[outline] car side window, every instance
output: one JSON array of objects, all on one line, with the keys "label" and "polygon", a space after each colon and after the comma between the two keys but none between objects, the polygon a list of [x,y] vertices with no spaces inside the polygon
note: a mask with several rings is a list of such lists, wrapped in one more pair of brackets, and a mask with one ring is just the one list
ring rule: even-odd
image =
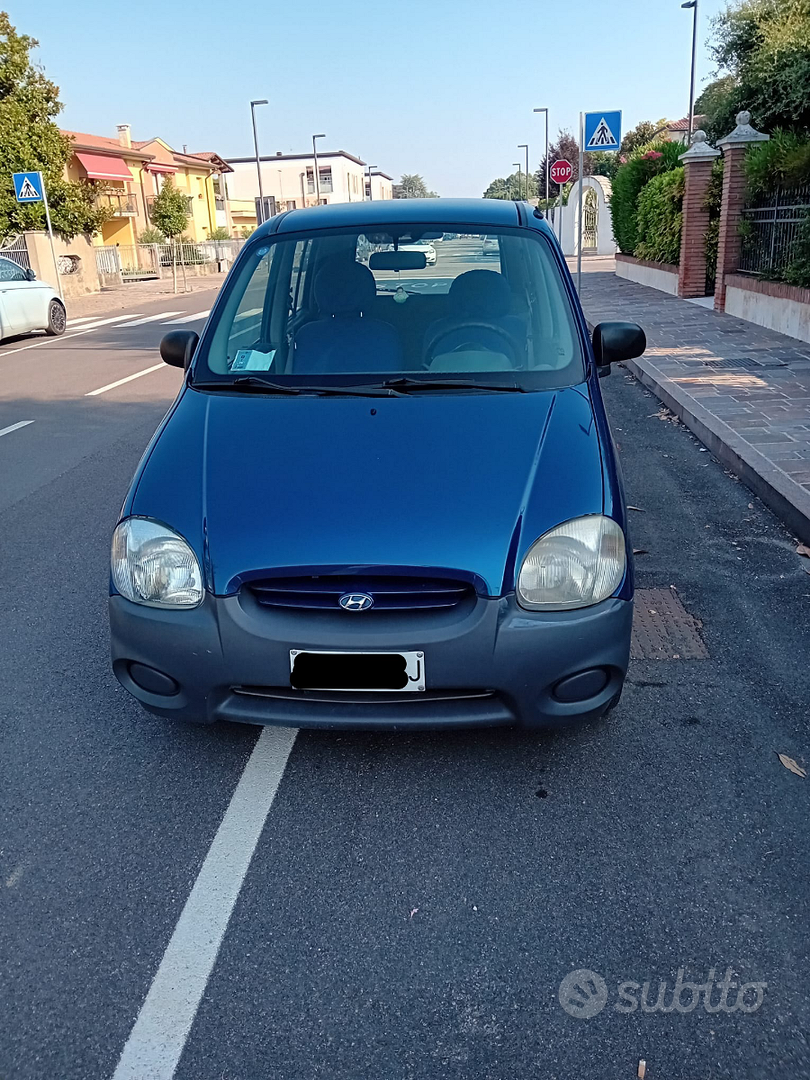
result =
[{"label": "car side window", "polygon": [[0,257],[0,281],[7,282],[26,281],[27,277],[25,271],[13,261],[6,258]]},{"label": "car side window", "polygon": [[291,277],[290,300],[291,317],[293,318],[304,309],[306,301],[306,284],[311,244],[310,240],[296,242],[293,258]]}]

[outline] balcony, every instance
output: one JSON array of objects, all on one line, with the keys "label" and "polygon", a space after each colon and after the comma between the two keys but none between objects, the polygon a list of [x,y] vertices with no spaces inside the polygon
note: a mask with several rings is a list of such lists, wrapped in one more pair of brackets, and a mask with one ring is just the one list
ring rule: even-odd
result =
[{"label": "balcony", "polygon": [[135,194],[123,192],[107,192],[98,194],[94,201],[96,206],[102,209],[112,209],[113,217],[135,217],[138,212]]}]

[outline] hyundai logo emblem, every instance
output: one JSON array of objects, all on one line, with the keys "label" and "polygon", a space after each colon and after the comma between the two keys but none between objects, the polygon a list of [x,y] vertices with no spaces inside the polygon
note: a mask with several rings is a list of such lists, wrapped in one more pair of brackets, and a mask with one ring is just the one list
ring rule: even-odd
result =
[{"label": "hyundai logo emblem", "polygon": [[372,608],[374,602],[372,596],[362,593],[348,593],[341,596],[339,600],[339,604],[342,609],[353,612],[362,611],[366,611]]}]

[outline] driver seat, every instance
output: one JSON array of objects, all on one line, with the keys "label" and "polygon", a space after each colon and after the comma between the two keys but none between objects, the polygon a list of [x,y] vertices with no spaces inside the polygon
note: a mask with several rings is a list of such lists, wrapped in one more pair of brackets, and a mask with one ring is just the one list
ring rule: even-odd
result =
[{"label": "driver seat", "polygon": [[[511,314],[512,294],[508,282],[501,273],[489,270],[472,270],[459,275],[452,283],[448,296],[449,315],[432,323],[426,330],[423,353],[426,367],[432,370],[455,370],[444,362],[434,365],[433,345],[440,342],[441,357],[468,346],[476,351],[499,353],[508,357],[508,364],[498,363],[488,365],[509,370],[519,366],[525,347],[520,344],[526,337],[525,327],[519,317]],[[504,331],[508,336],[508,340],[501,334],[478,325],[479,322],[488,322]]]}]

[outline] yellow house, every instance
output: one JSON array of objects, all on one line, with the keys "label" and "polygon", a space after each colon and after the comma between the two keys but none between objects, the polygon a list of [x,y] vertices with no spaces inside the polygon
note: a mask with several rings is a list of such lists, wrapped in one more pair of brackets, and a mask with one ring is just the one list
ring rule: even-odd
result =
[{"label": "yellow house", "polygon": [[95,181],[99,187],[98,202],[113,209],[113,215],[93,241],[99,245],[132,245],[151,222],[151,208],[162,185],[168,176],[188,199],[189,221],[185,234],[196,241],[206,240],[216,228],[223,226],[233,235],[234,228],[227,200],[219,195],[225,188],[222,176],[232,168],[215,153],[186,154],[176,152],[161,138],[132,142],[129,125],[118,125],[118,139],[67,131],[63,132],[73,140],[74,152],[65,170],[69,179],[87,179]]}]

